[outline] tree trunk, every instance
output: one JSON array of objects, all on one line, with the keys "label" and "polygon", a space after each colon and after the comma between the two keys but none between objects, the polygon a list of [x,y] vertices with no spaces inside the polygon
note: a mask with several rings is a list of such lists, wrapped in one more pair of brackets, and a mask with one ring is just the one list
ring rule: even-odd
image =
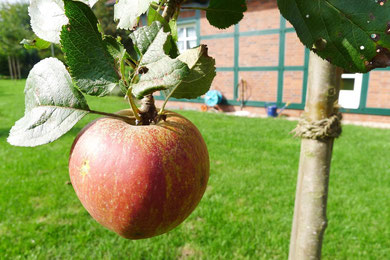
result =
[{"label": "tree trunk", "polygon": [[342,71],[328,62],[322,59],[312,52],[310,55],[308,88],[307,99],[304,114],[296,130],[296,135],[302,137],[299,171],[298,178],[295,202],[293,225],[291,234],[289,259],[293,260],[320,259],[322,245],[323,235],[327,225],[326,211],[328,192],[328,184],[330,167],[334,138],[338,136],[341,132],[340,122],[341,118],[335,105],[338,99],[339,91],[339,87]]},{"label": "tree trunk", "polygon": [[10,76],[13,81],[14,78],[14,74],[12,66],[12,61],[10,56],[8,56],[8,64]]},{"label": "tree trunk", "polygon": [[17,74],[17,70],[16,66],[15,57],[13,56],[11,56],[11,60],[12,64],[13,72],[14,77],[13,78],[17,80],[18,78]]},{"label": "tree trunk", "polygon": [[51,56],[54,57],[55,57],[54,46],[53,42],[51,45]]},{"label": "tree trunk", "polygon": [[16,62],[18,77],[18,79],[21,79],[21,70],[20,61],[18,57],[16,57]]}]

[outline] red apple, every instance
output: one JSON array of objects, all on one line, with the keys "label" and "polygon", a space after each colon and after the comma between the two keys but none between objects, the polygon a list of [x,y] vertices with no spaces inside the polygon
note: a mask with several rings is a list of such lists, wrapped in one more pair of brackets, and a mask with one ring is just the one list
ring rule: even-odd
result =
[{"label": "red apple", "polygon": [[[126,238],[133,239],[142,239],[162,234],[174,228],[186,219],[195,208],[201,199],[205,191],[209,176],[209,157],[206,145],[201,135],[197,129],[190,121],[176,113],[168,112],[166,121],[161,121],[155,125],[141,126],[135,126],[120,120],[112,118],[101,118],[92,122],[83,129],[76,138],[72,146],[69,163],[70,178],[77,195],[83,205],[94,219],[104,226]],[[128,115],[132,112],[126,110],[118,113]]]}]

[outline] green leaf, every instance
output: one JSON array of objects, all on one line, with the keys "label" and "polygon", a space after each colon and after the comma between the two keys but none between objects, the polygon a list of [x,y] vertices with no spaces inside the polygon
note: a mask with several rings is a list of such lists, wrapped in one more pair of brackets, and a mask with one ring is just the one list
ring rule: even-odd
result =
[{"label": "green leaf", "polygon": [[189,69],[185,63],[177,59],[172,59],[165,53],[164,48],[168,38],[168,33],[164,32],[163,25],[159,22],[155,22],[148,26],[142,27],[130,35],[136,50],[141,58],[137,69],[140,73],[140,80],[136,83],[132,85],[132,93],[139,99],[146,95],[158,90],[165,90],[174,87],[180,83],[181,79],[188,75]]},{"label": "green leaf", "polygon": [[165,32],[169,32],[168,39],[165,44],[164,47],[165,53],[167,53],[171,58],[175,58],[178,56],[179,50],[178,50],[176,42],[178,41],[178,36],[177,29],[176,20],[172,18],[169,22],[169,23],[163,18],[161,14],[156,11],[153,7],[149,7],[148,14],[148,24],[149,26],[153,24],[153,22],[159,22],[163,25],[164,31]]},{"label": "green leaf", "polygon": [[[161,51],[166,41],[167,37],[167,33],[164,33],[162,24],[158,22],[155,22],[150,25],[140,28],[131,34],[130,35],[136,51],[141,57],[145,55],[147,51],[148,52],[154,51],[160,56],[166,55]],[[150,57],[153,58],[153,53]]]},{"label": "green leaf", "polygon": [[332,0],[319,0],[315,1],[295,0],[278,0],[278,6],[283,16],[293,24],[302,43],[323,58],[340,67],[350,72],[366,72],[379,67],[385,67],[390,66],[390,25],[389,21],[390,7],[390,2],[382,0],[363,1],[347,0],[342,1]]},{"label": "green leaf", "polygon": [[39,38],[35,38],[34,40],[23,39],[20,43],[21,44],[23,44],[25,49],[36,49],[41,50],[46,49],[50,47],[51,43],[46,41]]},{"label": "green leaf", "polygon": [[154,22],[151,26],[140,28],[131,35],[134,44],[141,57],[138,69],[140,77],[138,82],[131,85],[133,95],[140,99],[144,96],[158,90],[164,90],[167,95],[179,98],[195,98],[207,92],[215,75],[215,60],[207,55],[207,48],[205,45],[189,50],[174,59],[170,58],[164,51],[164,45],[168,38],[168,33],[164,33],[162,24],[158,22]]},{"label": "green leaf", "polygon": [[142,57],[141,61],[145,64],[159,59],[163,56],[165,56],[168,51],[166,47],[168,41],[167,40],[169,36],[169,32],[165,32],[162,23],[155,21],[151,25],[142,27],[137,30],[130,35],[131,40],[132,39],[136,52]]},{"label": "green leaf", "polygon": [[102,36],[98,29],[98,22],[91,9],[83,3],[69,0],[65,0],[65,13],[69,20],[69,24],[63,26],[61,33],[61,41],[62,49],[65,54],[66,61],[69,67],[72,77],[81,91],[87,94],[97,96],[104,96],[114,89],[119,82],[120,74],[120,68],[117,61],[124,50],[122,45],[109,37],[107,37],[103,40]]},{"label": "green leaf", "polygon": [[209,6],[206,11],[206,16],[210,24],[220,29],[224,29],[230,27],[230,26],[238,23],[243,17],[243,13],[247,10],[246,1],[244,0],[211,0]]},{"label": "green leaf", "polygon": [[25,93],[25,113],[24,117],[17,121],[11,130],[7,141],[11,144],[17,146],[35,146],[45,144],[54,141],[70,130],[79,120],[89,112],[89,108],[83,96],[73,85],[72,80],[64,65],[58,60],[54,58],[47,58],[37,63],[30,72],[26,82]]},{"label": "green leaf", "polygon": [[177,25],[177,20],[173,17],[169,22],[163,18],[161,14],[151,6],[150,6],[148,10],[148,14],[147,18],[149,27],[153,22],[157,21],[161,23],[163,25],[165,33],[166,32],[170,32],[171,34],[171,36],[174,42],[177,42],[178,40]]},{"label": "green leaf", "polygon": [[168,90],[164,91],[164,95],[176,98],[184,98],[189,99],[196,98],[204,94],[209,90],[214,78],[216,75],[215,60],[208,56],[208,50],[205,44],[198,47],[186,51],[177,58],[188,65],[190,72],[184,79],[182,79],[179,85],[173,89]]},{"label": "green leaf", "polygon": [[64,2],[61,0],[30,0],[29,13],[31,20],[31,25],[32,29],[36,35],[40,38],[45,40],[51,42],[58,44],[60,41],[60,33],[62,26],[68,23],[68,18],[64,14]]},{"label": "green leaf", "polygon": [[[68,19],[65,15],[64,4],[64,0],[30,0],[29,13],[31,20],[31,25],[32,29],[37,36],[49,42],[56,43],[56,44],[60,43],[60,33],[63,25],[68,24]],[[76,0],[84,3],[89,5],[91,8],[98,0]]]},{"label": "green leaf", "polygon": [[75,0],[78,1],[82,2],[88,5],[92,8],[98,0]]},{"label": "green leaf", "polygon": [[149,26],[152,25],[153,22],[157,21],[161,23],[164,27],[164,29],[166,32],[170,30],[167,20],[164,19],[160,13],[151,6],[150,6],[148,10],[147,21]]},{"label": "green leaf", "polygon": [[138,21],[140,16],[147,11],[149,7],[152,2],[158,2],[158,0],[119,0],[114,7],[114,19],[119,21],[118,28],[124,29],[128,29],[130,30],[134,28]]},{"label": "green leaf", "polygon": [[175,42],[179,41],[178,40],[178,34],[177,25],[177,21],[176,19],[172,19],[169,21],[169,25],[172,37]]},{"label": "green leaf", "polygon": [[172,59],[167,56],[155,62],[147,65],[146,67],[148,71],[146,74],[141,75],[140,79],[138,83],[132,85],[132,93],[136,98],[140,99],[146,95],[154,92],[160,90],[172,89],[180,83],[182,79],[186,77],[189,73],[189,69],[186,64],[176,59]]},{"label": "green leaf", "polygon": [[126,50],[122,44],[120,43],[119,39],[115,39],[114,37],[110,36],[105,36],[103,40],[105,46],[109,54],[114,60],[115,64],[115,68],[120,68],[122,62],[126,55]]},{"label": "green leaf", "polygon": [[126,95],[128,91],[128,88],[122,80],[119,82],[119,87],[121,91],[124,95]]}]

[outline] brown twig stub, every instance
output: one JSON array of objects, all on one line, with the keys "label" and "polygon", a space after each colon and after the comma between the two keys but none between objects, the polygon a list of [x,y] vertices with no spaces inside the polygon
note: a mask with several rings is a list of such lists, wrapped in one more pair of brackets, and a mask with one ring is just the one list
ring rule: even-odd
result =
[{"label": "brown twig stub", "polygon": [[180,9],[180,6],[183,1],[184,0],[167,0],[166,6],[162,15],[163,16],[165,20],[169,21],[175,14],[177,9]]},{"label": "brown twig stub", "polygon": [[[137,125],[145,125],[156,124],[161,120],[165,120],[166,116],[162,113],[159,114],[155,106],[154,98],[152,94],[147,94],[149,95],[145,95],[141,101],[141,106],[138,110],[138,115],[139,113],[140,120],[137,119],[136,122]],[[180,9],[180,5],[184,0],[166,0],[166,6],[164,9],[162,16],[166,21],[170,21],[175,14],[178,9]],[[137,70],[138,74],[144,74],[148,72],[148,69],[145,67],[140,67],[138,71]]]},{"label": "brown twig stub", "polygon": [[136,125],[145,125],[156,124],[160,121],[162,120],[166,121],[166,117],[165,113],[159,114],[156,107],[155,106],[154,99],[152,94],[149,94],[144,97],[141,101],[141,106],[139,109],[139,114],[141,118],[140,122],[139,120],[136,121]]}]

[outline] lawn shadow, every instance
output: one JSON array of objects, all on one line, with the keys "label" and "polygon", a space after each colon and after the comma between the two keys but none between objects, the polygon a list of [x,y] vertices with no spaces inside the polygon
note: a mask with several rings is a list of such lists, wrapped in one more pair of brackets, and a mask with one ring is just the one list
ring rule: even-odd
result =
[{"label": "lawn shadow", "polygon": [[7,138],[9,134],[10,128],[6,128],[8,129],[0,129],[0,138],[4,138],[3,137]]},{"label": "lawn shadow", "polygon": [[71,135],[75,136],[84,128],[80,127],[75,127],[73,128],[66,133],[67,135]]}]

